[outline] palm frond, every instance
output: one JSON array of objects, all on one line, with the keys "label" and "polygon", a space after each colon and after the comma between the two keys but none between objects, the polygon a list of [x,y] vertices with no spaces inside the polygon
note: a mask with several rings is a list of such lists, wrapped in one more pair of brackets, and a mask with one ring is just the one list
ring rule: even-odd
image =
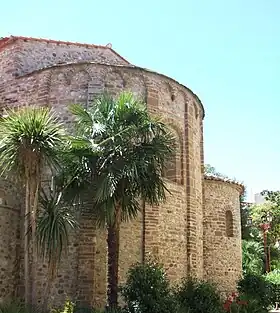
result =
[{"label": "palm frond", "polygon": [[[176,142],[172,133],[159,117],[152,117],[149,113],[145,104],[130,93],[123,92],[116,98],[106,94],[97,99],[92,107],[86,110],[80,106],[71,106],[71,111],[76,118],[79,129],[71,144],[77,156],[80,151],[77,167],[71,165],[72,169],[78,170],[79,166],[82,174],[80,178],[85,181],[92,191],[91,195],[94,201],[94,209],[99,223],[103,225],[113,223],[116,206],[121,204],[122,220],[128,220],[135,217],[140,208],[138,200],[141,199],[153,205],[157,205],[164,200],[167,190],[162,174],[164,168],[175,152]],[[89,162],[92,153],[95,153],[95,162]],[[87,175],[83,174],[86,167]],[[87,148],[88,154],[84,154]]]},{"label": "palm frond", "polygon": [[47,261],[51,277],[56,271],[64,253],[66,254],[70,241],[69,242],[71,231],[78,228],[78,223],[70,207],[62,204],[62,192],[53,191],[55,192],[50,191],[48,195],[43,189],[40,198],[40,212],[37,224],[36,234],[38,250],[42,258]]},{"label": "palm frond", "polygon": [[37,107],[26,107],[16,110],[7,110],[0,120],[0,167],[2,175],[12,172],[23,172],[27,164],[36,162],[42,165],[46,164],[50,166],[55,167],[59,165],[58,152],[63,143],[65,136],[64,128],[53,111],[47,108]]}]

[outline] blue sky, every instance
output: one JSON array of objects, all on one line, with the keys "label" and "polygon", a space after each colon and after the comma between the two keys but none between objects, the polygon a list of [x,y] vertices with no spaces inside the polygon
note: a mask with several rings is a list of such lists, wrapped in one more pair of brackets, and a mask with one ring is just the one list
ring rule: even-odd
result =
[{"label": "blue sky", "polygon": [[77,1],[67,0],[11,0],[1,2],[0,36],[14,35],[29,36],[101,44],[112,43],[114,49],[134,64],[155,70],[171,76],[192,89],[201,99],[206,109],[205,126],[205,162],[215,166],[219,171],[243,181],[248,187],[249,193],[269,189],[280,189],[280,147],[277,139],[280,133],[280,61],[280,45],[279,41],[280,27],[280,0],[175,0],[171,1],[159,0],[147,1],[109,0],[105,1],[83,0]]}]

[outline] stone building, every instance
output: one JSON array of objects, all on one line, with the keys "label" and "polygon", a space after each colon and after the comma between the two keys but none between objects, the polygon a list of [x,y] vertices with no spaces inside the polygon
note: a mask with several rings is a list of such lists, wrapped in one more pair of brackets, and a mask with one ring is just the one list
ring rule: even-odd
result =
[{"label": "stone building", "polygon": [[[204,108],[198,97],[188,88],[169,77],[131,64],[108,45],[103,46],[21,37],[0,38],[0,104],[4,107],[11,107],[28,105],[51,106],[66,124],[72,121],[67,106],[72,103],[80,103],[87,107],[96,96],[106,90],[114,95],[123,90],[129,90],[145,100],[150,111],[162,116],[166,123],[172,128],[177,139],[178,148],[171,167],[166,174],[167,185],[171,192],[166,202],[159,207],[146,207],[145,215],[140,214],[136,220],[122,225],[120,245],[120,280],[124,282],[127,270],[131,264],[142,260],[143,253],[150,253],[159,258],[164,265],[170,278],[174,283],[189,274],[216,282],[222,291],[229,292],[235,290],[236,280],[241,276],[241,232],[239,208],[239,196],[243,189],[241,185],[213,177],[203,177],[203,130]],[[67,296],[85,304],[100,305],[104,303],[106,291],[106,235],[104,230],[96,228],[93,221],[84,213],[80,221],[80,230],[73,235],[67,258],[63,260],[52,291],[51,296],[55,303],[61,303]],[[2,181],[0,188],[0,299],[10,296],[21,295],[23,291],[22,265],[23,261],[22,244],[19,227],[22,216],[22,200],[17,189],[6,181]],[[46,277],[46,267],[42,265],[38,268],[39,296],[43,294]]]}]

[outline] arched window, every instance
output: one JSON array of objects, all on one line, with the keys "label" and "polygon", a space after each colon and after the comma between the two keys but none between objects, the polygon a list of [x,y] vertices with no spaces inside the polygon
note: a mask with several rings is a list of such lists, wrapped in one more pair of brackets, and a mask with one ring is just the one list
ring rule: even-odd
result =
[{"label": "arched window", "polygon": [[234,236],[233,225],[233,216],[231,211],[229,210],[226,211],[226,217],[225,215],[226,221],[226,236],[228,237],[232,237]]}]

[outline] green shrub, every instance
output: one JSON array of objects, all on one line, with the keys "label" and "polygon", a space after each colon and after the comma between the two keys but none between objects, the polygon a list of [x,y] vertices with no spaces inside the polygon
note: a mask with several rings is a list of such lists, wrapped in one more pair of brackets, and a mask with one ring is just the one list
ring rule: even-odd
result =
[{"label": "green shrub", "polygon": [[251,274],[247,274],[240,280],[238,284],[238,288],[239,292],[245,296],[251,301],[255,301],[260,304],[260,306],[264,308],[265,309],[271,306],[275,305],[273,290],[272,284],[266,280],[263,276]]},{"label": "green shrub", "polygon": [[73,302],[70,300],[68,298],[65,302],[64,307],[61,309],[53,309],[52,308],[51,313],[74,313],[74,310],[75,306]]},{"label": "green shrub", "polygon": [[215,286],[208,282],[204,281],[199,281],[189,278],[185,278],[182,282],[180,286],[178,286],[176,291],[175,296],[179,304],[180,312],[197,313],[216,313],[223,312],[223,308],[219,293],[215,287]]},{"label": "green shrub", "polygon": [[170,313],[176,312],[176,304],[171,292],[170,285],[162,266],[153,261],[149,261],[144,264],[137,264],[130,268],[126,284],[121,289],[121,293],[126,303],[126,310],[130,313]]},{"label": "green shrub", "polygon": [[252,240],[246,241],[247,240],[242,240],[242,264],[244,276],[245,275],[249,274],[262,275],[264,271],[264,252],[263,245],[260,243]]},{"label": "green shrub", "polygon": [[271,304],[274,305],[276,301],[277,302],[280,302],[280,270],[278,269],[277,269],[265,275],[264,276],[265,281],[271,285]]},{"label": "green shrub", "polygon": [[267,313],[267,310],[263,308],[257,300],[251,299],[246,296],[242,295],[238,295],[238,294],[234,292],[229,296],[228,297],[224,304],[224,309],[226,312],[233,313]]},{"label": "green shrub", "polygon": [[228,312],[233,313],[267,313],[267,310],[266,310],[260,306],[260,304],[255,300],[251,300],[245,305],[241,305],[235,302],[231,304],[230,311]]},{"label": "green shrub", "polygon": [[25,307],[19,302],[15,300],[16,301],[5,301],[5,302],[0,304],[0,313],[27,313]]},{"label": "green shrub", "polygon": [[[40,311],[37,309],[32,309],[25,306],[24,303],[21,302],[17,299],[13,299],[5,301],[2,303],[0,303],[0,313],[36,313]],[[41,312],[43,313],[42,310]]]}]

